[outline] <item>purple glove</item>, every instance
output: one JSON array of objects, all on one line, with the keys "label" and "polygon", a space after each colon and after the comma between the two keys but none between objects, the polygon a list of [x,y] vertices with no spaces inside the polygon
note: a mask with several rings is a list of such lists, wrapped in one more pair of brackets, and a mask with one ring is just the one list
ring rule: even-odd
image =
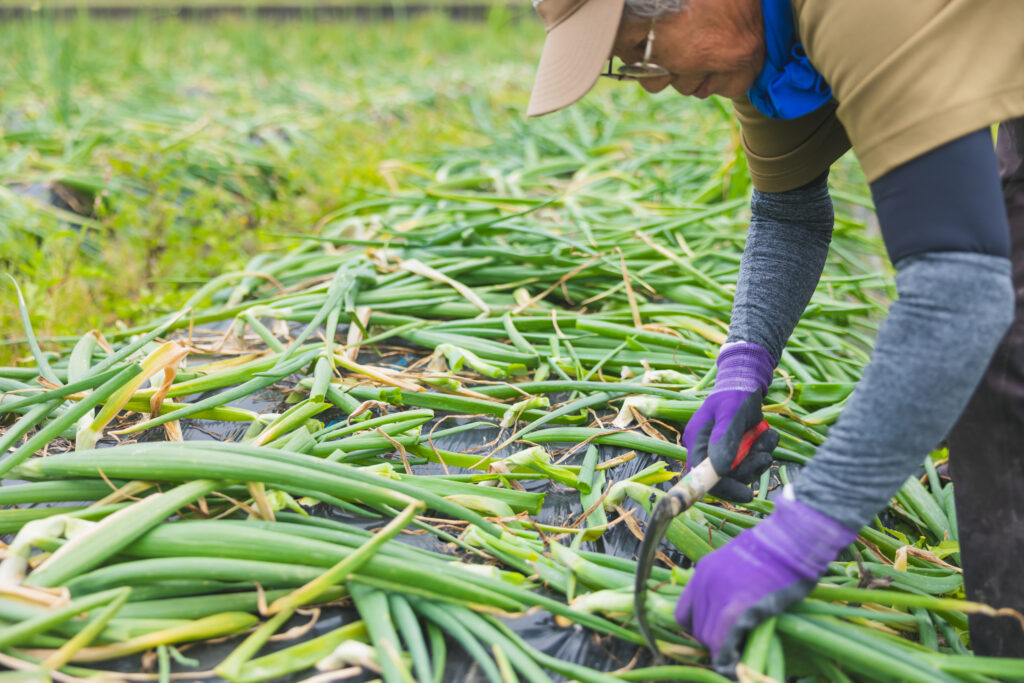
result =
[{"label": "purple glove", "polygon": [[856,533],[833,519],[796,500],[790,486],[776,499],[774,512],[756,526],[744,531],[726,545],[701,559],[676,606],[675,617],[679,624],[710,649],[715,669],[724,674],[731,674],[741,655],[743,644],[750,630],[766,618],[782,613],[789,605],[806,597],[839,551],[852,542]]},{"label": "purple glove", "polygon": [[748,485],[756,480],[770,466],[774,449],[778,445],[779,435],[773,430],[766,431],[752,444],[749,455],[734,471],[732,467],[743,434],[762,421],[761,402],[771,382],[775,363],[770,353],[758,344],[750,342],[735,342],[723,346],[716,362],[718,370],[714,389],[686,425],[683,436],[683,443],[688,452],[686,466],[687,472],[709,456],[716,472],[724,478],[709,492],[717,497],[735,502],[749,502],[753,497]]}]

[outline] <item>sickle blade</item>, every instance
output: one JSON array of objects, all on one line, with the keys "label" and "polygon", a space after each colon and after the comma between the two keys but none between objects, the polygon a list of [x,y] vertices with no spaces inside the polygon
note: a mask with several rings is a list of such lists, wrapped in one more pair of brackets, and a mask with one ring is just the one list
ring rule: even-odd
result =
[{"label": "sickle blade", "polygon": [[660,656],[647,619],[646,602],[647,584],[652,573],[656,553],[672,521],[678,515],[681,502],[672,490],[656,504],[650,519],[640,548],[634,589],[634,611],[640,631],[655,657]]},{"label": "sickle blade", "polygon": [[[634,590],[634,611],[639,629],[656,659],[660,656],[647,619],[646,602],[647,584],[652,573],[654,560],[659,546],[673,519],[706,495],[722,477],[714,469],[710,458],[706,458],[689,472],[662,497],[654,508],[640,548]],[[768,423],[763,420],[748,431],[741,438],[736,457],[732,465],[733,469],[746,458],[752,445],[761,434],[769,429]]]}]

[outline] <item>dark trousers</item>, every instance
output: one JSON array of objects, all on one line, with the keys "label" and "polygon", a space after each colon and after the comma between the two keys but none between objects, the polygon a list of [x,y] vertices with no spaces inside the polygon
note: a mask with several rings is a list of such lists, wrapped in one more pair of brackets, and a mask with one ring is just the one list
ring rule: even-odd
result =
[{"label": "dark trousers", "polygon": [[[1005,202],[1011,226],[1013,277],[1016,294],[1016,319],[999,346],[975,394],[948,438],[950,471],[953,478],[962,561],[967,599],[998,607],[1008,607],[1024,614],[1024,116],[999,125],[997,148]],[[1024,629],[1015,618],[970,615],[971,644],[976,655],[1024,657]]]}]

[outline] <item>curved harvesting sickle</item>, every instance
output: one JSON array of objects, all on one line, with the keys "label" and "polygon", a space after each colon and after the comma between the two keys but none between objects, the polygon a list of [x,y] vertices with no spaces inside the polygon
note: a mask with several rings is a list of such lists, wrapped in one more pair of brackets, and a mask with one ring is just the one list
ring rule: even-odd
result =
[{"label": "curved harvesting sickle", "polygon": [[[659,500],[652,513],[640,548],[634,590],[634,612],[639,629],[655,657],[660,656],[646,617],[646,591],[657,550],[672,520],[706,495],[721,477],[714,469],[710,458],[706,458],[688,473]],[[752,444],[770,426],[763,419],[759,424],[747,431],[742,437],[736,457],[732,464],[732,469],[740,464],[749,452]]]}]

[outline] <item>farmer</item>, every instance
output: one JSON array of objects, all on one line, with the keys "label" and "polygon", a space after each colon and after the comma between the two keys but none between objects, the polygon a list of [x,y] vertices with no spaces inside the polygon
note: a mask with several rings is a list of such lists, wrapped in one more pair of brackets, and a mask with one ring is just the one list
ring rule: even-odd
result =
[{"label": "farmer", "polygon": [[[733,100],[753,183],[752,215],[735,294],[728,339],[718,356],[716,386],[683,432],[691,466],[709,456],[723,479],[712,493],[728,500],[751,500],[748,486],[768,465],[779,436],[767,431],[738,470],[729,471],[741,434],[761,421],[761,405],[778,360],[821,275],[833,226],[833,209],[827,187],[828,167],[852,146],[870,185],[899,295],[880,329],[870,362],[841,416],[798,480],[778,497],[772,515],[700,561],[674,612],[680,625],[709,647],[716,668],[731,674],[746,636],[756,624],[807,595],[838,554],[885,505],[934,448],[948,438],[968,599],[1024,611],[1024,579],[1019,572],[1024,544],[1024,92],[1024,3],[1019,0],[856,0],[533,0],[548,32],[527,113],[536,117],[569,106],[592,88],[602,70],[618,80],[636,80],[652,94],[668,88],[703,99],[715,93]],[[1013,618],[971,617],[972,644],[977,654],[1024,657],[1024,633]],[[997,159],[989,126],[1000,121]]]}]

